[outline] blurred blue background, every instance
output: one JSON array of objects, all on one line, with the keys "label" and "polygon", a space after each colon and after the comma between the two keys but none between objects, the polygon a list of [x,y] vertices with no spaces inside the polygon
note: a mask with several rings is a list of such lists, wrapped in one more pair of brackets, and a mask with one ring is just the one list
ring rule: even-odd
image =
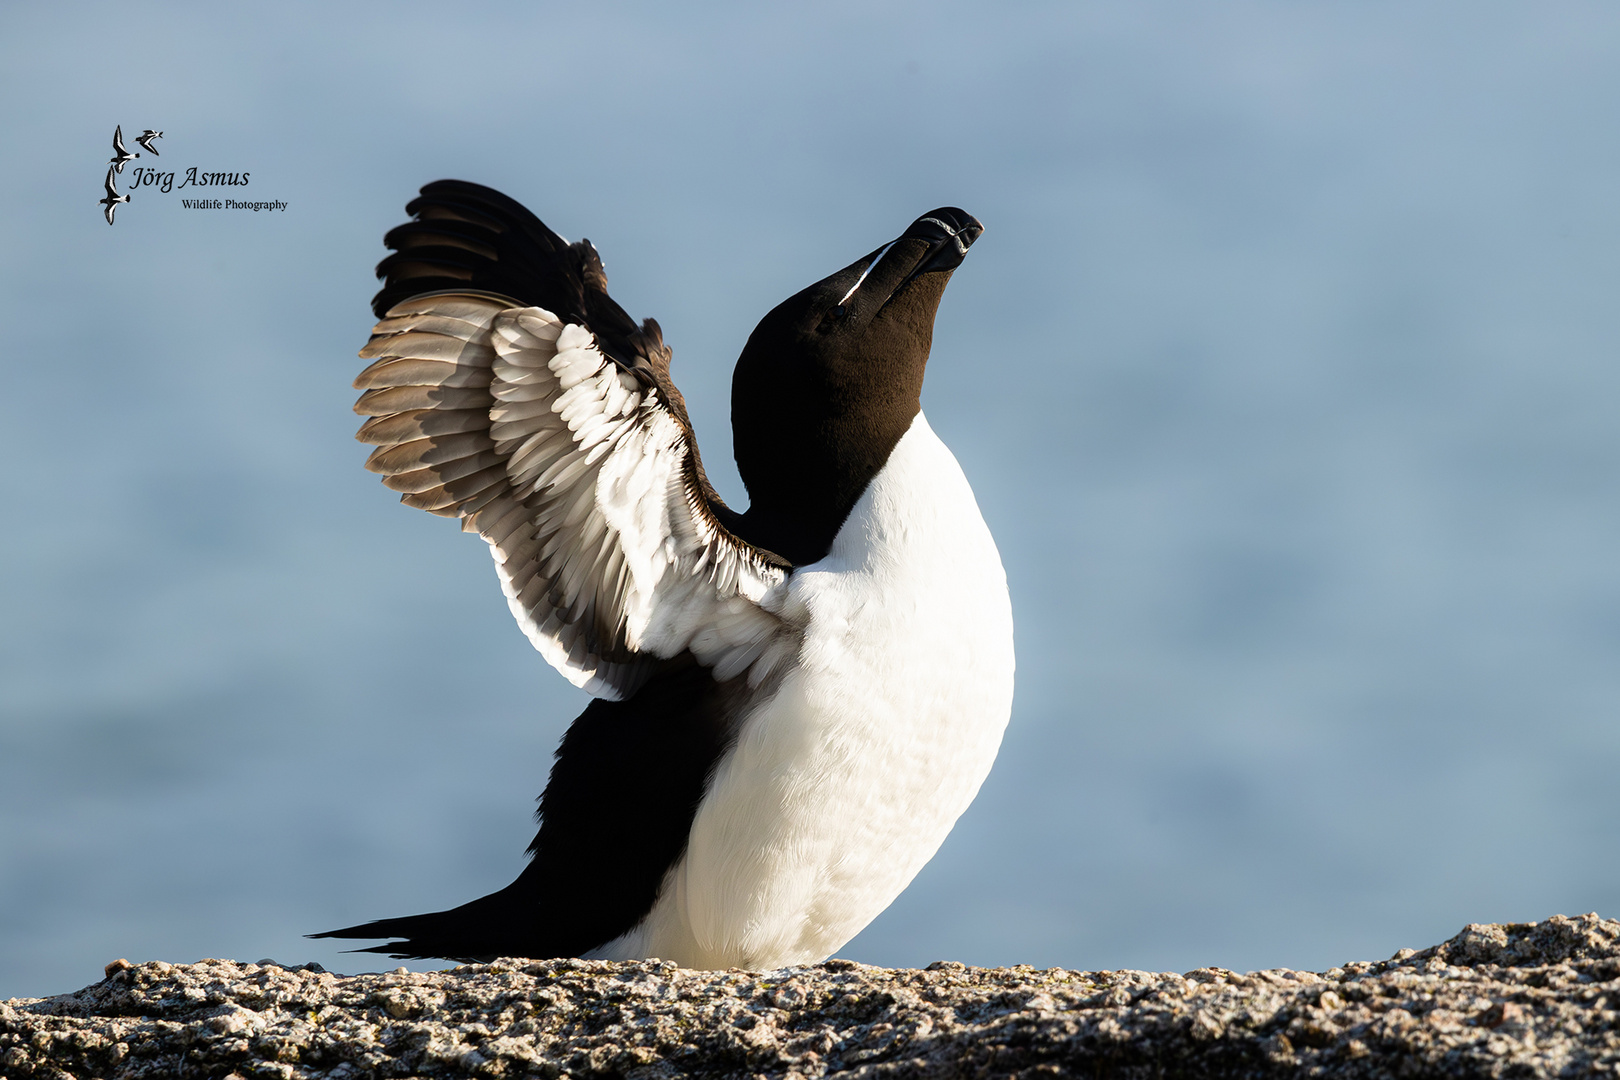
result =
[{"label": "blurred blue background", "polygon": [[[464,902],[516,876],[553,746],[585,700],[540,660],[511,622],[483,546],[447,522],[400,506],[362,466],[351,407],[382,236],[423,181],[455,176],[501,187],[569,238],[592,238],[628,311],[661,320],[716,485],[743,503],[729,454],[729,370],[759,315],[941,203],[965,206],[990,228],[950,287],[939,318],[924,407],[972,480],[1008,566],[1018,630],[1019,692],[1001,758],[975,805],[913,888],[840,954],[869,963],[1317,969],[1438,941],[1466,924],[1620,909],[1620,9],[1599,3],[862,4],[4,6],[0,11],[0,307],[5,335],[0,430],[0,996],[58,993],[95,981],[112,958],[317,960],[341,972],[394,966],[300,934]],[[286,212],[196,211],[143,187],[108,229],[97,205],[113,126],[164,129],[157,166],[251,172],[251,186],[221,195],[288,201]]]}]

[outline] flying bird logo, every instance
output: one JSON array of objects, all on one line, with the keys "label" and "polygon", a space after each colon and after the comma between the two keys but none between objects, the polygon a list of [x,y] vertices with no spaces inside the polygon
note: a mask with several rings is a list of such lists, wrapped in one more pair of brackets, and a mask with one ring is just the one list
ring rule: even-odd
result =
[{"label": "flying bird logo", "polygon": [[105,219],[109,225],[113,225],[116,205],[131,202],[131,196],[127,194],[120,194],[116,188],[116,165],[109,165],[104,183],[105,197],[97,202],[104,206]]},{"label": "flying bird logo", "polygon": [[114,157],[110,159],[115,171],[120,174],[125,164],[129,161],[138,158],[139,154],[131,153],[123,144],[121,134],[121,124],[115,128],[115,133],[113,143]]},{"label": "flying bird logo", "polygon": [[[116,177],[121,174],[125,164],[140,157],[139,153],[130,152],[123,142],[121,124],[115,126],[113,141],[113,157],[109,159],[109,167],[104,184],[105,196],[97,202],[103,206],[105,218],[109,225],[113,224],[116,207],[119,203],[131,202],[131,195],[119,193],[116,187]],[[135,141],[146,151],[155,156],[160,156],[153,145],[154,140],[163,137],[163,131],[145,129]],[[142,186],[142,169],[136,168],[133,187]]]}]

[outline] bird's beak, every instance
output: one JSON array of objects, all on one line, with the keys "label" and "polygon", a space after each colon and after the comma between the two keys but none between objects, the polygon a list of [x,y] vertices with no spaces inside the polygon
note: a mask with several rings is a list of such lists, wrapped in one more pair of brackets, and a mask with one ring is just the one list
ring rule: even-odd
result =
[{"label": "bird's beak", "polygon": [[929,250],[901,285],[928,272],[953,270],[962,263],[969,247],[984,231],[984,226],[975,218],[956,207],[944,207],[932,211],[913,222],[899,239],[918,239],[929,245]]}]

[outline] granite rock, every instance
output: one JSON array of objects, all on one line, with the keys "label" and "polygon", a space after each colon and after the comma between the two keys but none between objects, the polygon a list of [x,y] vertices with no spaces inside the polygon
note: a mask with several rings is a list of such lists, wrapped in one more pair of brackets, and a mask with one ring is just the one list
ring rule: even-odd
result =
[{"label": "granite rock", "polygon": [[1277,970],[1241,974],[1211,967],[1184,974],[968,967],[943,961],[923,970],[889,970],[840,961],[770,972],[685,970],[665,962],[501,961],[438,972],[339,976],[318,967],[210,960],[188,965],[111,963],[104,980],[70,995],[0,1002],[0,1075],[8,1080],[114,1078],[654,1077],[1162,1077],[1377,1076],[1536,1077],[1620,1076],[1620,922],[1588,915],[1529,924],[1471,925],[1442,945],[1319,973]]}]

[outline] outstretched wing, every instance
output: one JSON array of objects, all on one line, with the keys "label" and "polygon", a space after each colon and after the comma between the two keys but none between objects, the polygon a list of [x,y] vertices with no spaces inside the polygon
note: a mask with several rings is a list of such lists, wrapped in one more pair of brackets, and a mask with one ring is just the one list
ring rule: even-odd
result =
[{"label": "outstretched wing", "polygon": [[745,674],[757,685],[797,647],[795,632],[774,613],[789,567],[780,558],[739,539],[725,524],[734,518],[705,480],[684,406],[668,375],[669,352],[651,320],[638,328],[607,296],[600,261],[587,242],[568,246],[512,200],[476,185],[439,181],[408,207],[420,219],[388,235],[397,252],[378,268],[388,279],[375,304],[388,307],[361,356],[374,361],[355,382],[363,393],[355,410],[370,417],[357,437],[378,447],[366,463],[410,505],[455,518],[489,542],[512,613],[541,654],[576,684],[603,698],[628,697],[657,661],[689,651],[721,680]]}]

